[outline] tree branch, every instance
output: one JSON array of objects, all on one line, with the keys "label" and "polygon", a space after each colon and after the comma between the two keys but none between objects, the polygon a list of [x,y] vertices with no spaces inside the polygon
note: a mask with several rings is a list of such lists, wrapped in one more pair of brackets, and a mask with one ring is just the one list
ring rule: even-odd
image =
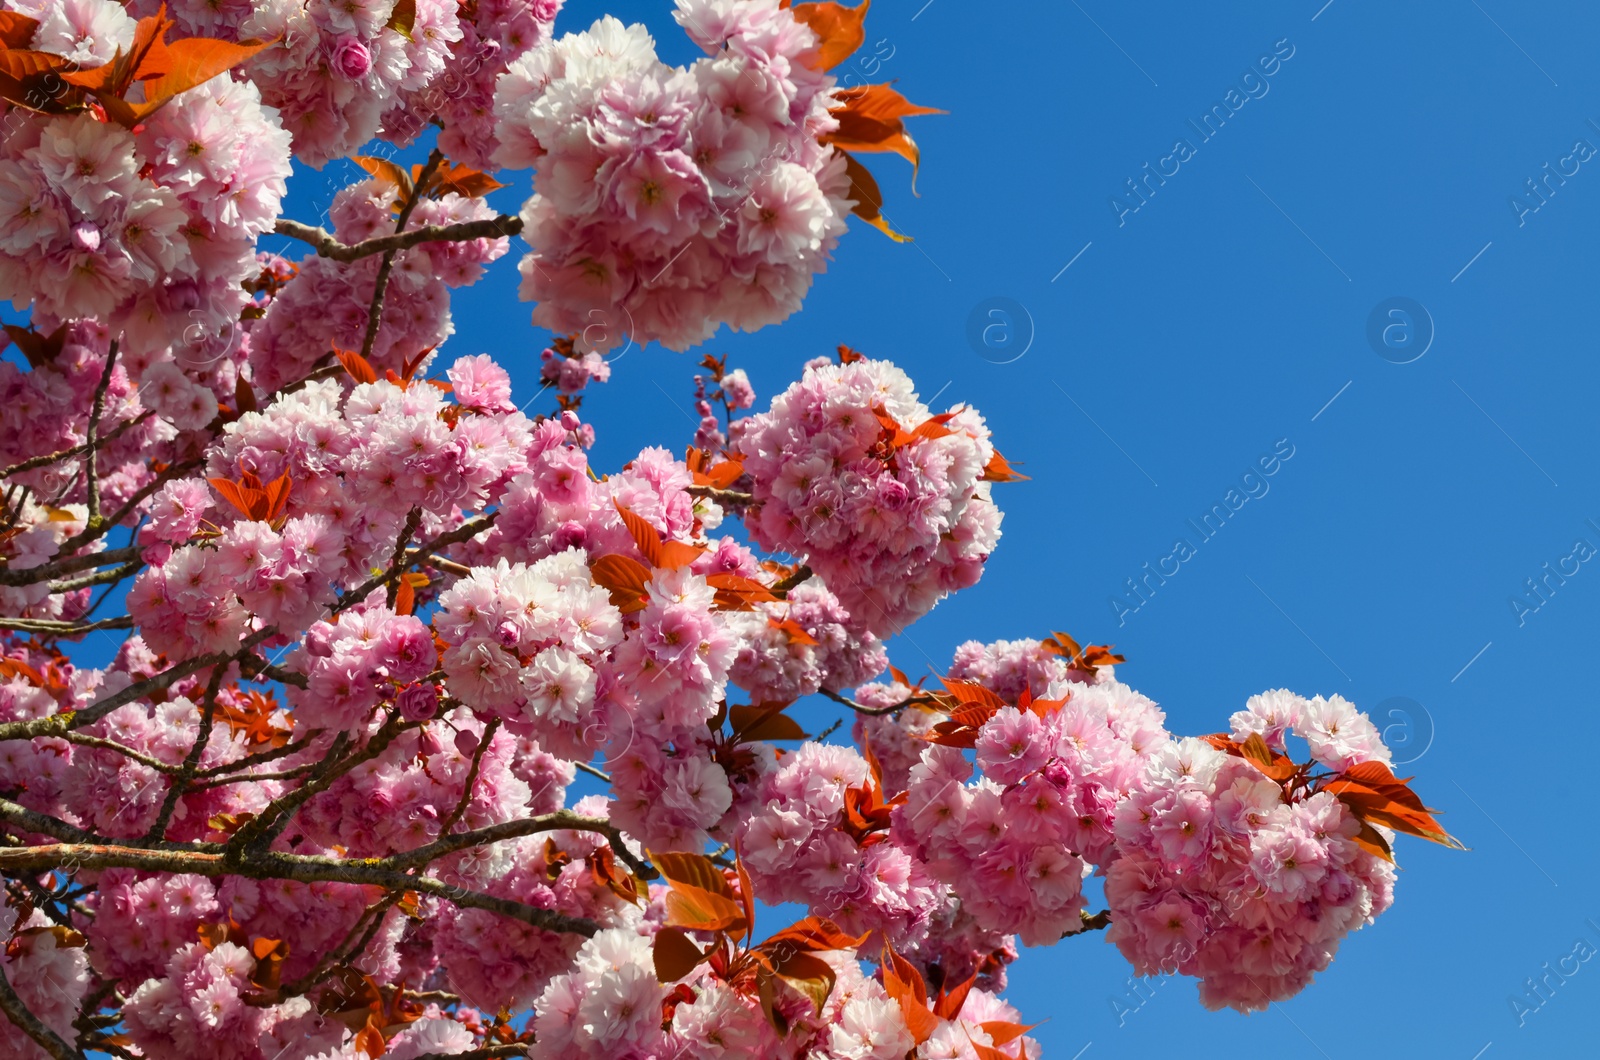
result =
[{"label": "tree branch", "polygon": [[511,215],[501,215],[494,218],[444,225],[429,225],[407,231],[365,240],[355,244],[344,244],[324,229],[286,219],[276,221],[275,233],[309,243],[319,256],[346,263],[379,253],[393,253],[425,242],[468,241],[483,238],[511,237],[520,233],[523,227],[522,218]]},{"label": "tree branch", "polygon": [[51,870],[70,864],[79,869],[129,868],[149,872],[190,873],[212,877],[235,876],[308,882],[334,882],[371,885],[390,890],[410,890],[448,901],[459,907],[484,909],[544,930],[592,936],[600,929],[594,921],[451,885],[434,877],[409,875],[384,868],[382,860],[343,859],[259,850],[234,863],[225,852],[202,849],[157,849],[105,844],[66,843],[0,850],[0,875]]},{"label": "tree branch", "polygon": [[[380,325],[383,301],[397,249],[385,250],[375,281],[373,296],[369,308],[367,327],[361,351],[363,357],[370,357]],[[446,156],[435,147],[419,173],[397,219],[395,232],[397,236],[403,232],[426,187]]]},{"label": "tree branch", "polygon": [[914,695],[899,703],[883,707],[868,707],[838,693],[822,687],[819,692],[828,698],[865,716],[879,716],[892,715],[909,706],[938,703],[936,698],[930,695]]}]

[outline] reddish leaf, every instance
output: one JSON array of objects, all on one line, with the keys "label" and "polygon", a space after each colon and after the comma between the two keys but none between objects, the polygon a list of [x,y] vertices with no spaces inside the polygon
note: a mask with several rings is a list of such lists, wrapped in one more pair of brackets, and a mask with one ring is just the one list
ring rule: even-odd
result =
[{"label": "reddish leaf", "polygon": [[711,931],[727,930],[741,936],[749,925],[723,873],[710,859],[698,854],[670,852],[649,855],[652,863],[669,882],[671,889],[666,899],[667,924],[692,930]]},{"label": "reddish leaf", "polygon": [[454,193],[464,198],[480,197],[492,191],[507,186],[483,173],[464,165],[442,166],[427,191],[436,198],[446,194]]},{"label": "reddish leaf", "polygon": [[851,8],[832,2],[805,3],[794,6],[791,11],[796,20],[809,27],[818,39],[818,50],[815,58],[809,65],[821,70],[829,70],[839,65],[860,47],[865,37],[863,22],[870,5],[870,0],[863,0],[859,7]]},{"label": "reddish leaf", "polygon": [[1406,784],[1410,777],[1400,781],[1382,762],[1372,761],[1358,764],[1324,784],[1321,789],[1336,795],[1360,820],[1382,825],[1456,849],[1466,849],[1464,845],[1447,833],[1432,815],[1437,812],[1425,806]]},{"label": "reddish leaf", "polygon": [[899,1004],[904,1021],[916,1044],[920,1045],[930,1038],[939,1025],[939,1018],[928,1009],[926,987],[921,972],[886,943],[882,968],[884,988],[889,997]]},{"label": "reddish leaf", "polygon": [[714,602],[715,608],[719,610],[752,611],[757,603],[776,601],[778,597],[764,584],[731,572],[720,572],[706,575],[707,584],[717,590]]},{"label": "reddish leaf", "polygon": [[401,167],[389,160],[372,156],[355,156],[352,160],[372,176],[395,187],[401,198],[409,198],[413,191],[412,179]]},{"label": "reddish leaf", "polygon": [[920,153],[914,141],[905,130],[902,119],[908,116],[945,113],[941,110],[913,105],[886,83],[835,90],[835,98],[839,103],[830,110],[839,123],[837,130],[824,136],[823,142],[848,150],[871,152],[895,152],[914,164],[913,189],[915,185],[915,173],[920,163]]},{"label": "reddish leaf", "polygon": [[417,14],[416,5],[416,0],[397,0],[390,17],[386,24],[386,28],[390,28],[395,30],[408,41],[412,41],[412,32]]},{"label": "reddish leaf", "polygon": [[39,25],[37,21],[15,12],[0,12],[0,41],[6,49],[20,49],[25,47],[31,40]]},{"label": "reddish leaf", "polygon": [[990,1037],[994,1047],[1002,1047],[1010,1043],[1038,1025],[1022,1025],[1014,1022],[1004,1021],[985,1021],[977,1025]]},{"label": "reddish leaf", "polygon": [[835,983],[836,977],[832,967],[824,960],[807,952],[785,950],[771,955],[771,965],[774,973],[787,985],[812,1002],[815,1012],[820,1014],[825,1006]]},{"label": "reddish leaf", "polygon": [[753,884],[739,854],[735,851],[735,865],[739,886],[739,899],[742,906],[747,925],[753,927],[755,919],[755,898]]},{"label": "reddish leaf", "polygon": [[267,521],[275,521],[284,514],[292,485],[290,475],[286,472],[264,488],[265,505],[263,518]]},{"label": "reddish leaf", "polygon": [[818,917],[807,917],[772,936],[762,944],[762,949],[770,950],[783,945],[802,951],[855,950],[866,941],[870,933],[855,937],[845,932],[830,920]]},{"label": "reddish leaf", "polygon": [[1358,846],[1392,864],[1394,860],[1391,847],[1380,832],[1372,825],[1363,820],[1360,824],[1360,832],[1352,839]]},{"label": "reddish leaf", "polygon": [[228,479],[217,477],[207,480],[221,497],[246,517],[253,518],[253,509],[263,497],[258,490],[248,489]]},{"label": "reddish leaf", "polygon": [[398,615],[412,615],[415,605],[415,591],[408,579],[401,578],[397,583],[395,595],[394,612]]},{"label": "reddish leaf", "polygon": [[[145,107],[140,117],[146,117],[171,97],[205,82],[246,61],[273,43],[256,41],[231,42],[217,39],[196,37],[176,40],[166,45],[163,61],[165,73],[145,83]],[[148,58],[140,67],[136,77],[147,77]]]},{"label": "reddish leaf", "polygon": [[591,576],[595,584],[610,591],[612,603],[625,614],[642,610],[647,604],[646,587],[651,577],[649,569],[632,558],[619,555],[607,555],[594,560],[591,565]]},{"label": "reddish leaf", "polygon": [[257,411],[258,405],[251,385],[240,375],[236,380],[235,395],[235,403],[238,413],[242,414]]},{"label": "reddish leaf", "polygon": [[972,987],[976,981],[979,972],[974,971],[972,975],[952,989],[942,985],[933,1005],[933,1013],[943,1019],[956,1020]]},{"label": "reddish leaf", "polygon": [[981,685],[971,682],[940,678],[941,682],[952,697],[962,705],[974,705],[997,711],[1007,705],[1003,699],[991,690]]},{"label": "reddish leaf", "polygon": [[363,1052],[369,1057],[376,1058],[382,1056],[386,1050],[387,1044],[381,1029],[381,1022],[378,1013],[374,1012],[367,1019],[364,1025],[355,1035],[353,1043],[354,1047]]},{"label": "reddish leaf", "polygon": [[730,728],[735,741],[772,740],[805,740],[808,735],[794,719],[782,713],[784,706],[731,705],[729,709]]},{"label": "reddish leaf", "polygon": [[865,359],[865,355],[841,343],[837,348],[837,353],[841,364],[847,365]]},{"label": "reddish leaf", "polygon": [[378,379],[377,373],[371,363],[359,353],[335,348],[333,352],[342,365],[349,376],[358,384],[364,383],[369,384],[376,383]]},{"label": "reddish leaf", "polygon": [[997,449],[993,453],[984,470],[980,480],[996,482],[1027,481],[1030,477],[1017,472],[1006,460]]},{"label": "reddish leaf", "polygon": [[[60,56],[40,51],[20,49],[0,49],[0,73],[20,81],[66,70],[73,65],[70,61]],[[75,74],[65,73],[60,76],[70,83]]]},{"label": "reddish leaf", "polygon": [[796,622],[791,619],[779,620],[769,617],[768,627],[784,632],[792,643],[810,646],[816,646],[821,643]]},{"label": "reddish leaf", "polygon": [[706,956],[682,929],[670,926],[659,929],[653,942],[653,962],[658,981],[664,984],[674,982],[687,976]]}]

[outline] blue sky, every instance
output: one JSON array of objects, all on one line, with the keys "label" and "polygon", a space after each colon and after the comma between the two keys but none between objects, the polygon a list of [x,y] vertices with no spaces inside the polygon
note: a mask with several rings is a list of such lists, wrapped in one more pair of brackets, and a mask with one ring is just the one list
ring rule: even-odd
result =
[{"label": "blue sky", "polygon": [[[763,402],[840,341],[904,365],[927,396],[976,404],[1033,481],[997,488],[1006,534],[980,585],[943,604],[892,646],[895,662],[914,673],[945,665],[961,640],[1041,636],[1057,628],[1127,653],[1120,677],[1162,703],[1176,732],[1216,732],[1251,693],[1274,687],[1344,695],[1375,714],[1468,854],[1401,839],[1397,907],[1346,942],[1333,966],[1300,997],[1252,1018],[1204,1012],[1185,979],[1129,987],[1127,964],[1098,936],[1026,953],[1014,967],[1011,997],[1059,1060],[1143,1056],[1181,1044],[1189,1057],[1236,1056],[1246,1026],[1263,1047],[1333,1058],[1359,1049],[1462,1060],[1593,1055],[1600,1022],[1600,965],[1571,958],[1579,939],[1600,950],[1596,799],[1582,771],[1594,741],[1600,570],[1575,543],[1600,549],[1600,474],[1594,413],[1600,162],[1599,10],[1580,3],[1461,2],[1381,6],[1356,0],[1115,5],[1105,0],[989,5],[879,0],[868,19],[868,51],[908,97],[951,113],[914,120],[925,163],[913,198],[906,164],[872,157],[892,223],[918,240],[902,247],[855,223],[797,317],[753,336],[720,336],[701,348],[748,370]],[[596,463],[613,468],[647,444],[686,445],[695,360],[652,347],[629,351],[584,406],[600,428]],[[451,353],[493,352],[530,395],[544,336],[515,301],[514,253],[456,301]],[[557,29],[579,30],[604,11],[650,26],[669,62],[693,57],[665,3],[569,3]],[[347,174],[342,164],[298,178],[288,215],[311,221]],[[1234,489],[1246,500],[1208,540],[1191,525]],[[1163,562],[1172,574],[1142,603],[1123,589]],[[1565,961],[1570,973],[1532,997],[1525,984]],[[1271,477],[1245,476],[1273,452],[1293,451]],[[513,210],[528,176],[494,199]],[[1196,130],[1215,103],[1226,123]],[[1166,561],[1182,537],[1194,554]],[[1524,583],[1549,577],[1541,600]],[[1148,178],[1142,201],[1126,184]]]}]

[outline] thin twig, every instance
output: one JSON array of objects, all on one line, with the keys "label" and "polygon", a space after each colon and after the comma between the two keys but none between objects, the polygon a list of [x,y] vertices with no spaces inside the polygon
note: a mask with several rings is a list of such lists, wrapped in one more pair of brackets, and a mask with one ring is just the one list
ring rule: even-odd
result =
[{"label": "thin twig", "polygon": [[[376,277],[361,354],[363,358],[371,356],[379,328],[384,297],[397,250],[391,249],[385,251]],[[424,191],[444,159],[444,153],[435,148],[419,173],[397,219],[395,231],[397,235],[403,233],[412,213],[421,199]]]},{"label": "thin twig", "polygon": [[86,428],[85,453],[86,499],[87,513],[85,529],[96,528],[100,521],[97,469],[98,425],[103,410],[105,395],[110,383],[119,349],[118,339],[110,343],[103,372],[93,397],[91,412]]},{"label": "thin twig", "polygon": [[939,701],[931,695],[914,695],[899,703],[883,707],[868,707],[827,688],[820,688],[820,693],[838,703],[847,707],[864,716],[882,716],[894,714],[907,707],[915,705],[935,704]]}]

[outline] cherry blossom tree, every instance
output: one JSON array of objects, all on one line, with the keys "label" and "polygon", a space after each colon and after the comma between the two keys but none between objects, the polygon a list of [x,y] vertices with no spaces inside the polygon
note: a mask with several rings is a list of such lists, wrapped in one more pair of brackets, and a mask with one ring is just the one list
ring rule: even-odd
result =
[{"label": "cherry blossom tree", "polygon": [[[649,33],[609,18],[556,38],[557,0],[5,0],[0,15],[0,288],[29,323],[11,325],[0,373],[0,869],[0,1053],[23,1058],[603,1057],[1036,1058],[1025,1017],[1001,997],[1017,949],[1102,930],[1138,972],[1194,975],[1206,1006],[1254,1010],[1296,993],[1393,900],[1395,833],[1454,843],[1401,779],[1375,726],[1346,700],[1265,691],[1209,737],[1170,734],[1160,708],[1114,676],[1121,655],[1065,636],[961,645],[945,673],[914,680],[889,663],[885,641],[979,578],[1001,535],[1000,497],[1018,481],[976,408],[929,409],[903,369],[840,346],[762,408],[744,372],[707,356],[694,395],[702,421],[687,451],[651,446],[622,467],[594,468],[584,391],[609,377],[606,353],[629,338],[684,351],[726,327],[751,332],[793,314],[854,216],[896,239],[861,153],[918,154],[903,120],[927,112],[884,85],[840,89],[829,72],[862,43],[867,4],[677,0],[676,20],[706,54],[682,69],[659,62]],[[449,352],[451,290],[475,283],[521,236],[521,295],[557,339],[541,355],[548,407],[526,416],[494,358]],[[290,173],[427,134],[433,147],[420,166],[360,154],[367,178],[337,192],[326,229],[280,216]],[[785,708],[820,694],[853,721],[848,740],[806,735]],[[517,216],[497,215],[483,197],[526,170],[534,191]],[[801,906],[800,920],[757,931],[758,904]],[[257,250],[269,232],[305,243],[299,262]],[[122,637],[111,661],[90,666],[87,636]],[[1091,913],[1083,884],[1099,876],[1109,909]],[[608,794],[568,797],[580,771]]]}]

